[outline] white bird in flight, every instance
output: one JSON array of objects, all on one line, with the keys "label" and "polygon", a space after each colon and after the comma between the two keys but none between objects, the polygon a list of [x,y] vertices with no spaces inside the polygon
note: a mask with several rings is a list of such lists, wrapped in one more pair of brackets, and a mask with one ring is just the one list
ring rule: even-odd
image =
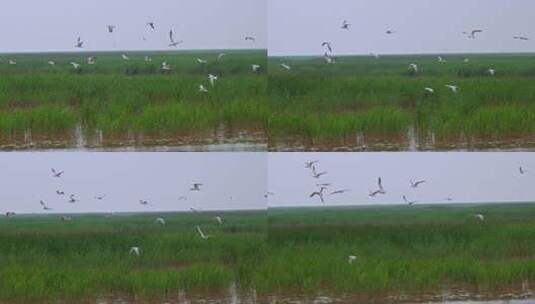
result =
[{"label": "white bird in flight", "polygon": [[193,183],[192,186],[192,188],[190,188],[190,191],[198,191],[202,190],[200,188],[200,186],[204,185],[201,183]]},{"label": "white bird in flight", "polygon": [[176,47],[180,44],[184,42],[182,40],[178,41],[175,41],[174,39],[174,35],[173,30],[170,30],[169,35],[170,42],[169,47]]},{"label": "white bird in flight", "polygon": [[201,237],[201,238],[206,240],[210,238],[211,236],[209,235],[205,235],[201,229],[200,226],[197,225],[196,228],[197,231]]},{"label": "white bird in flight", "polygon": [[219,80],[218,79],[218,76],[212,75],[214,74],[209,74],[208,77],[208,79],[212,87],[215,85],[215,81]]},{"label": "white bird in flight", "polygon": [[312,176],[317,179],[318,178],[319,178],[323,175],[327,174],[327,172],[326,171],[318,172],[316,171],[316,167],[314,166],[312,166]]},{"label": "white bird in flight", "polygon": [[54,66],[55,64],[55,62],[53,61],[48,61],[48,64]]},{"label": "white bird in flight", "polygon": [[410,206],[411,206],[417,202],[415,201],[409,201],[404,194],[402,197],[405,203],[409,205]]},{"label": "white bird in flight", "polygon": [[166,62],[164,62],[166,61],[162,62],[161,67],[161,71],[164,72],[168,72],[172,70],[171,66]]},{"label": "white bird in flight", "polygon": [[281,63],[280,66],[285,69],[287,70],[291,70],[291,67],[288,65],[284,63]]},{"label": "white bird in flight", "polygon": [[61,177],[61,176],[64,172],[63,170],[59,171],[57,171],[53,168],[51,168],[52,174],[53,177],[57,177],[57,178]]},{"label": "white bird in flight", "polygon": [[426,182],[425,180],[417,180],[415,181],[411,179],[410,181],[410,185],[412,188],[416,188],[420,185]]},{"label": "white bird in flight", "polygon": [[157,217],[155,221],[158,225],[159,224],[163,226],[165,226],[166,223],[164,219],[165,218],[159,217],[158,218]]},{"label": "white bird in flight", "polygon": [[70,62],[70,63],[76,71],[77,70],[80,68],[80,64],[75,62]]},{"label": "white bird in flight", "polygon": [[423,89],[429,93],[433,94],[434,93],[434,89],[429,87],[426,87]]},{"label": "white bird in flight", "polygon": [[74,202],[78,201],[75,197],[75,195],[73,194],[71,194],[68,202],[71,203],[76,203]]},{"label": "white bird in flight", "polygon": [[122,54],[121,56],[123,60],[127,61],[131,59],[125,54]]},{"label": "white bird in flight", "polygon": [[348,258],[348,263],[351,264],[353,264],[356,260],[358,258],[354,255],[349,255]]},{"label": "white bird in flight", "polygon": [[43,200],[40,200],[40,205],[42,206],[43,210],[51,210],[53,209],[49,208]]},{"label": "white bird in flight", "polygon": [[418,72],[418,68],[417,64],[413,63],[410,63],[409,65],[409,69],[415,71],[413,72]]},{"label": "white bird in flight", "polygon": [[199,87],[199,91],[205,93],[209,92],[208,89],[205,88],[204,85],[200,84]]},{"label": "white bird in flight", "polygon": [[251,70],[254,72],[258,72],[260,70],[261,66],[256,64],[252,64],[251,66]]},{"label": "white bird in flight", "polygon": [[199,64],[207,64],[207,60],[199,58],[196,59]]},{"label": "white bird in flight", "polygon": [[378,194],[386,194],[386,192],[383,187],[382,185],[382,181],[381,177],[378,177],[377,181],[378,189],[374,191],[370,191],[369,195],[370,197],[374,197]]},{"label": "white bird in flight", "polygon": [[131,247],[129,253],[129,254],[133,254],[137,256],[139,256],[141,253],[140,247],[134,246],[135,247]]},{"label": "white bird in flight", "polygon": [[324,203],[323,191],[327,189],[326,187],[320,187],[320,189],[319,191],[315,191],[310,194],[309,197],[311,198],[315,196],[317,196],[319,197],[321,202]]},{"label": "white bird in flight", "polygon": [[78,36],[77,41],[75,45],[75,47],[79,48],[83,48],[83,44],[85,43],[81,40],[81,37],[79,37]]},{"label": "white bird in flight", "polygon": [[482,222],[485,220],[485,219],[484,215],[480,214],[476,214],[475,217],[476,219]]},{"label": "white bird in flight", "polygon": [[219,224],[223,224],[223,218],[220,216],[215,216],[214,218],[218,223]]},{"label": "white bird in flight", "polygon": [[16,59],[9,59],[8,62],[9,65],[16,65],[17,63]]},{"label": "white bird in flight", "polygon": [[487,70],[487,72],[488,72],[490,76],[494,76],[495,74],[495,69],[490,68],[490,69]]},{"label": "white bird in flight", "polygon": [[453,85],[444,85],[448,88],[454,93],[457,93],[459,88],[457,87],[459,86]]},{"label": "white bird in flight", "polygon": [[87,60],[87,64],[92,65],[94,65],[96,62],[96,58],[94,57],[88,57]]},{"label": "white bird in flight", "polygon": [[330,195],[340,194],[350,191],[350,189],[339,189],[341,190],[336,190],[331,192]]}]

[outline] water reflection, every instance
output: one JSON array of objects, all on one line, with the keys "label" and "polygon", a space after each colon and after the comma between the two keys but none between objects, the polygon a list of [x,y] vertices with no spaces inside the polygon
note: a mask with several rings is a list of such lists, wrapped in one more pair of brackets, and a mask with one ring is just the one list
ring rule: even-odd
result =
[{"label": "water reflection", "polygon": [[267,140],[263,131],[259,130],[235,130],[221,126],[211,131],[195,135],[151,136],[129,131],[125,134],[120,136],[107,135],[101,130],[88,131],[78,124],[70,134],[57,134],[37,135],[28,130],[19,136],[15,135],[0,138],[0,150],[9,151],[27,150],[70,151],[159,151],[182,152],[209,152],[216,151],[227,152],[238,151],[251,152],[267,150]]},{"label": "water reflection", "polygon": [[142,303],[175,304],[269,304],[345,304],[372,303],[383,304],[392,303],[415,304],[432,304],[436,303],[453,304],[522,304],[535,303],[535,294],[529,290],[507,291],[484,293],[479,293],[473,290],[455,288],[449,289],[445,288],[441,293],[435,294],[410,295],[406,294],[374,296],[343,294],[335,295],[319,292],[315,295],[285,294],[271,294],[258,297],[255,289],[241,290],[236,284],[232,284],[227,291],[217,294],[190,294],[182,290],[178,291],[176,295],[156,300],[150,300],[127,297],[103,297],[88,303],[105,304],[138,304]]}]

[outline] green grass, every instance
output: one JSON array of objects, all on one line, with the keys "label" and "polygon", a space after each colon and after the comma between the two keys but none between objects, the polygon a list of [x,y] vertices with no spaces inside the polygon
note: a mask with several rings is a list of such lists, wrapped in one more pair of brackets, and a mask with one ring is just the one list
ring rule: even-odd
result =
[{"label": "green grass", "polygon": [[[191,214],[163,214],[167,222],[164,228],[153,222],[157,215],[120,215],[110,218],[94,215],[73,216],[73,222],[61,222],[58,216],[46,216],[34,217],[20,216],[10,219],[0,218],[0,257],[3,262],[0,268],[0,301],[33,302],[42,300],[89,299],[99,296],[128,295],[149,299],[175,296],[179,290],[194,292],[212,292],[226,289],[235,281],[243,288],[250,288],[257,262],[262,258],[265,244],[266,220],[265,212],[223,212],[224,225],[218,225],[213,218],[214,214],[209,213]],[[201,239],[195,230],[195,225],[200,225],[205,232],[214,237],[208,240]],[[131,246],[139,246],[143,253],[139,256],[128,255]]]},{"label": "green grass", "polygon": [[[0,85],[0,140],[7,142],[19,140],[28,132],[35,136],[60,137],[71,134],[76,126],[80,125],[86,134],[92,134],[101,130],[105,139],[126,138],[132,133],[152,138],[178,140],[184,136],[211,137],[214,130],[221,128],[264,133],[268,115],[265,72],[251,72],[251,64],[258,64],[266,68],[266,51],[223,51],[228,54],[218,62],[217,51],[193,52],[155,52],[151,53],[129,52],[130,61],[123,61],[119,53],[29,54],[4,54],[0,60],[0,74],[2,78]],[[172,73],[164,74],[160,73],[160,65],[164,60],[173,67]],[[212,89],[207,79],[208,72],[216,75],[220,78]],[[98,57],[96,65],[86,65],[86,59],[89,55]],[[75,71],[69,62],[78,62],[82,64],[81,70]],[[209,60],[207,65],[201,65],[196,62],[197,57]],[[198,90],[201,83],[211,91],[205,94]],[[17,58],[17,65],[9,65],[5,62],[10,58]],[[153,62],[144,62],[144,55],[150,55]],[[55,66],[48,65],[47,60],[55,60]]]},{"label": "green grass", "polygon": [[[316,143],[328,140],[339,145],[359,134],[387,141],[391,138],[405,137],[409,128],[413,126],[420,141],[433,133],[438,141],[448,142],[457,141],[461,138],[504,141],[515,139],[532,138],[535,133],[535,88],[532,84],[535,78],[535,55],[458,55],[442,56],[448,61],[440,64],[434,56],[384,56],[378,59],[364,56],[354,56],[340,57],[335,65],[326,64],[322,58],[304,57],[269,57],[268,89],[271,114],[268,127],[271,142],[311,141]],[[415,74],[408,71],[408,65],[413,62],[418,64],[419,72]],[[446,84],[459,85],[459,93],[454,94],[446,88]],[[293,69],[287,72],[278,65],[283,62],[289,64]],[[496,76],[492,77],[486,72],[490,68],[496,69]],[[435,94],[425,93],[424,87],[434,88]],[[468,63],[463,62],[464,57],[471,59]]]},{"label": "green grass", "polygon": [[[257,288],[285,293],[289,290],[314,294],[319,290],[328,290],[336,292],[379,295],[390,294],[421,294],[425,292],[439,292],[446,286],[462,286],[490,290],[503,287],[520,286],[523,281],[535,279],[535,205],[526,204],[444,205],[404,207],[315,208],[269,209],[268,247],[269,252],[257,275]],[[486,220],[482,224],[473,217],[478,213],[485,214]],[[357,261],[350,265],[348,261],[348,255],[357,255]]]},{"label": "green grass", "polygon": [[[214,213],[163,213],[168,225],[162,227],[153,222],[157,215],[120,215],[110,218],[94,215],[75,215],[73,222],[61,222],[58,216],[21,216],[0,219],[0,302],[27,302],[84,299],[117,295],[147,299],[172,299],[180,289],[190,293],[209,295],[222,292],[235,282],[244,291],[255,289],[261,299],[270,294],[316,294],[320,291],[330,294],[352,294],[380,298],[387,294],[407,294],[438,293],[445,288],[462,286],[470,290],[488,291],[505,289],[535,278],[535,204],[496,204],[420,205],[412,208],[403,206],[375,207],[292,208],[286,209],[272,208],[267,212],[224,212],[225,223],[220,226],[213,219]],[[198,224],[214,238],[203,241],[193,228]],[[128,253],[131,246],[141,246],[142,256],[133,256]],[[473,216],[479,212],[486,216],[485,222],[480,223]],[[357,255],[357,261],[350,265],[347,260],[348,255]]]}]

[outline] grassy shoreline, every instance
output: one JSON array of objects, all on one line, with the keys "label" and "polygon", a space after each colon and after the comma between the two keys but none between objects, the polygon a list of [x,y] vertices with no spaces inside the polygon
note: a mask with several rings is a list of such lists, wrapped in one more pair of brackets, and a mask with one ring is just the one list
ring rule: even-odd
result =
[{"label": "grassy shoreline", "polygon": [[[318,143],[326,140],[343,142],[344,138],[353,137],[360,133],[370,137],[390,137],[395,138],[406,135],[409,128],[415,128],[417,138],[422,140],[432,133],[437,141],[450,142],[462,141],[462,138],[485,139],[489,141],[503,141],[513,138],[527,138],[535,135],[535,109],[533,105],[535,90],[532,84],[535,74],[534,55],[494,55],[463,54],[442,56],[446,62],[438,62],[435,56],[428,55],[400,56],[383,56],[378,59],[368,56],[341,56],[335,64],[329,65],[320,57],[270,57],[268,84],[270,106],[274,116],[270,119],[268,130],[273,141],[283,141],[303,137]],[[419,69],[417,73],[411,73],[408,68],[410,63],[418,63]],[[459,91],[455,94],[446,87],[446,83],[459,86]],[[293,67],[288,71],[279,67],[282,62]],[[424,87],[431,87],[435,93],[425,92]],[[497,72],[494,77],[488,73],[491,68]]]},{"label": "grassy shoreline", "polygon": [[[33,217],[23,216],[0,220],[0,257],[4,262],[0,267],[0,301],[13,302],[49,301],[71,299],[85,299],[114,294],[146,299],[156,299],[175,296],[181,290],[193,293],[211,295],[223,292],[235,283],[242,290],[254,289],[260,298],[272,295],[314,295],[321,291],[326,293],[378,299],[387,295],[430,295],[464,286],[490,294],[495,290],[503,290],[535,280],[535,204],[504,204],[430,205],[377,207],[287,208],[272,208],[267,211],[223,212],[224,224],[220,226],[213,218],[217,213],[165,213],[166,226],[162,227],[155,223],[156,214],[135,215],[119,215],[108,219],[100,215],[73,215],[73,222],[61,222],[58,215]],[[213,239],[202,240],[193,228],[199,224]],[[131,246],[141,246],[142,254],[138,258],[127,252]],[[485,222],[478,222],[473,216],[478,213],[485,214]],[[356,262],[349,264],[348,255],[357,255]]]},{"label": "grassy shoreline", "polygon": [[[121,59],[120,53],[91,54],[87,53],[41,55],[37,54],[13,55],[2,59],[17,58],[17,65],[0,65],[0,72],[3,76],[0,85],[0,138],[7,141],[29,131],[33,134],[60,138],[80,125],[89,133],[100,132],[109,137],[125,136],[130,133],[156,138],[166,138],[187,135],[198,135],[222,125],[230,129],[265,130],[268,113],[265,72],[252,72],[251,64],[260,64],[265,71],[265,51],[228,51],[227,55],[218,60],[218,53],[214,51],[187,53],[180,52],[158,53],[131,53],[128,62]],[[174,70],[164,74],[160,73],[160,63],[166,61]],[[212,88],[207,78],[209,72],[220,77]],[[88,56],[97,56],[96,64],[89,66],[86,62]],[[77,62],[82,65],[80,70],[75,70],[69,62]],[[208,88],[209,93],[198,92],[201,84]],[[208,64],[198,64],[196,58],[208,59]],[[144,55],[151,56],[152,62],[144,62]],[[46,60],[53,60],[55,65],[49,65]]]}]

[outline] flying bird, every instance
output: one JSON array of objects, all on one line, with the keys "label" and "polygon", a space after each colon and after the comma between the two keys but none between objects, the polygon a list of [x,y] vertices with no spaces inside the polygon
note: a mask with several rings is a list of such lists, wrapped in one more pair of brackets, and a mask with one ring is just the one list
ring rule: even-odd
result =
[{"label": "flying bird", "polygon": [[332,50],[331,43],[329,42],[324,42],[321,44],[323,47],[327,47],[328,51],[331,52],[332,52]]},{"label": "flying bird", "polygon": [[165,226],[166,223],[164,219],[165,218],[159,217],[158,218],[157,217],[155,221],[158,225],[159,224],[163,226]]},{"label": "flying bird", "polygon": [[513,36],[513,39],[525,41],[528,41],[529,39],[528,37],[522,36]]},{"label": "flying bird", "polygon": [[214,218],[220,225],[223,224],[223,218],[220,216],[215,216]]},{"label": "flying bird", "polygon": [[220,61],[225,55],[226,57],[226,53],[220,53],[219,55],[218,53],[217,60]]},{"label": "flying bird", "polygon": [[5,216],[8,218],[14,217],[16,214],[17,213],[9,211],[5,213]]},{"label": "flying bird", "polygon": [[147,22],[146,25],[148,26],[153,30],[155,30],[155,23],[153,22]]},{"label": "flying bird", "polygon": [[141,253],[140,247],[134,246],[136,247],[131,247],[129,253],[130,254],[135,254],[133,255],[139,256]]},{"label": "flying bird", "polygon": [[396,31],[389,29],[388,30],[387,29],[385,33],[389,35],[396,33]]},{"label": "flying bird", "polygon": [[486,71],[488,72],[490,76],[494,76],[495,74],[495,70],[491,68]]},{"label": "flying bird", "polygon": [[166,61],[162,62],[161,67],[162,68],[160,68],[162,72],[168,72],[172,70],[171,66],[166,62],[164,62]]},{"label": "flying bird", "polygon": [[331,192],[330,195],[340,194],[350,191],[350,189],[339,189],[341,190],[336,190]]},{"label": "flying bird", "polygon": [[434,89],[429,87],[425,87],[424,90],[429,93],[432,94],[434,93]]},{"label": "flying bird", "polygon": [[382,181],[381,177],[378,177],[377,181],[378,189],[374,191],[370,191],[369,195],[370,197],[374,197],[378,194],[386,194],[386,192],[383,187],[382,185]]},{"label": "flying bird", "polygon": [[480,29],[475,29],[469,32],[463,32],[463,34],[467,35],[468,38],[472,39],[476,39],[476,34],[482,33],[484,31]]},{"label": "flying bird", "polygon": [[56,194],[59,195],[63,195],[66,193],[64,191],[56,190]]},{"label": "flying bird", "polygon": [[312,168],[314,165],[315,164],[319,162],[319,160],[312,160],[314,161],[309,161],[305,162],[305,168]]},{"label": "flying bird", "polygon": [[287,70],[291,70],[291,67],[288,65],[284,63],[281,63],[280,66],[285,69]]},{"label": "flying bird", "polygon": [[167,46],[172,47],[176,47],[180,44],[184,42],[182,40],[178,41],[175,41],[174,39],[174,35],[173,30],[170,30],[169,34],[170,44]]},{"label": "flying bird", "polygon": [[16,65],[17,63],[16,59],[9,59],[8,62],[9,65]]},{"label": "flying bird", "polygon": [[342,29],[349,30],[349,27],[352,25],[350,24],[349,24],[347,20],[344,20],[341,26]]},{"label": "flying bird", "polygon": [[107,28],[109,33],[113,33],[116,28],[116,26],[114,25],[107,25]]},{"label": "flying bird", "polygon": [[201,183],[193,183],[192,186],[192,188],[190,188],[190,191],[198,191],[202,190],[200,188],[200,186],[204,185]]},{"label": "flying bird", "polygon": [[425,183],[427,181],[423,180],[415,180],[417,181],[410,180],[410,185],[412,188],[416,188],[421,184]]},{"label": "flying bird", "polygon": [[404,194],[402,197],[405,203],[409,205],[410,206],[411,206],[417,202],[415,201],[409,201]]},{"label": "flying bird", "polygon": [[199,87],[199,91],[205,93],[209,92],[208,89],[205,88],[204,85],[200,84]]},{"label": "flying bird", "polygon": [[75,195],[73,194],[71,194],[68,202],[71,203],[76,203],[74,202],[78,201],[75,197]]},{"label": "flying bird", "polygon": [[85,43],[81,40],[81,37],[79,37],[78,36],[77,41],[75,45],[75,47],[79,48],[83,48],[83,44]]},{"label": "flying bird", "polygon": [[457,93],[459,88],[457,87],[459,86],[453,85],[444,85],[448,88],[454,93]]},{"label": "flying bird", "polygon": [[315,166],[312,166],[312,176],[317,179],[318,178],[319,178],[323,175],[327,174],[327,172],[326,171],[318,172],[316,170]]},{"label": "flying bird", "polygon": [[349,255],[348,258],[348,263],[351,264],[353,264],[356,260],[358,258],[354,255]]},{"label": "flying bird", "polygon": [[68,216],[61,216],[60,219],[61,221],[68,222],[72,221],[72,217]]},{"label": "flying bird", "polygon": [[70,62],[70,63],[76,71],[77,70],[82,66],[78,63],[74,62]]},{"label": "flying bird", "polygon": [[88,57],[87,60],[87,64],[92,65],[94,65],[96,62],[96,57]]},{"label": "flying bird", "polygon": [[251,66],[251,70],[254,72],[258,72],[260,70],[261,66],[256,64],[252,64]]},{"label": "flying bird", "polygon": [[57,171],[53,168],[51,168],[52,173],[53,177],[57,177],[57,178],[61,177],[61,176],[64,172],[63,170],[59,171]]},{"label": "flying bird", "polygon": [[253,41],[254,43],[255,39],[255,38],[251,36],[246,36],[245,39],[247,41]]},{"label": "flying bird", "polygon": [[212,87],[215,85],[215,81],[219,80],[218,79],[218,76],[212,75],[214,74],[209,74],[208,77],[208,79]]},{"label": "flying bird", "polygon": [[40,205],[42,206],[43,210],[51,210],[53,209],[49,208],[43,200],[40,200]]},{"label": "flying bird", "polygon": [[196,59],[199,64],[207,64],[208,62],[207,60],[199,58]]},{"label": "flying bird", "polygon": [[521,174],[525,174],[527,171],[522,168],[524,167],[520,166],[519,167],[519,173]]},{"label": "flying bird", "polygon": [[480,214],[476,214],[474,217],[478,220],[482,222],[486,219],[485,218],[484,215]]},{"label": "flying bird", "polygon": [[54,66],[55,64],[55,62],[53,61],[48,61],[48,64]]},{"label": "flying bird", "polygon": [[313,192],[308,196],[311,198],[315,196],[318,196],[323,204],[324,202],[323,191],[328,188],[322,187],[321,187],[319,191],[315,191]]},{"label": "flying bird", "polygon": [[196,228],[197,231],[201,237],[201,238],[206,240],[210,238],[211,236],[209,235],[205,235],[201,229],[200,226],[197,225]]},{"label": "flying bird", "polygon": [[97,200],[102,200],[107,196],[105,194],[103,195],[93,197]]},{"label": "flying bird", "polygon": [[127,61],[131,59],[125,54],[122,54],[121,56],[123,60]]},{"label": "flying bird", "polygon": [[148,205],[148,201],[146,200],[139,200],[139,203],[142,205]]},{"label": "flying bird", "polygon": [[409,69],[415,72],[418,72],[418,68],[417,64],[413,63],[410,63],[409,65]]}]

